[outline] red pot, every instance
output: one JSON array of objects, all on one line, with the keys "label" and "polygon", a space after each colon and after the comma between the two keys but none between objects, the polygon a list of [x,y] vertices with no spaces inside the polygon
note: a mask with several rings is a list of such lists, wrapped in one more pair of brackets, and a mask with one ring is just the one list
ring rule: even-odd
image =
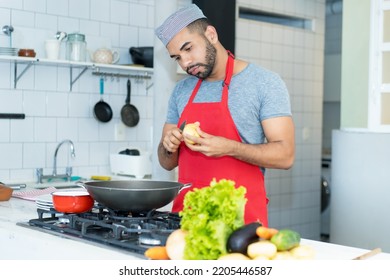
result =
[{"label": "red pot", "polygon": [[90,211],[93,207],[94,203],[94,199],[91,197],[87,191],[57,191],[52,193],[52,197],[54,209],[59,212],[66,213],[79,213],[86,212]]}]

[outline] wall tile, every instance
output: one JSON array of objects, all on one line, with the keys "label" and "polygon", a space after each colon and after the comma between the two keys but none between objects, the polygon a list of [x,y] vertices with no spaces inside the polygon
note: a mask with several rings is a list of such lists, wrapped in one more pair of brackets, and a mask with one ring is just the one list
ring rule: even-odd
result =
[{"label": "wall tile", "polygon": [[[80,20],[80,33],[89,35],[87,43],[88,43],[88,47],[91,42],[90,37],[91,39],[91,35],[97,36],[100,35],[100,24],[98,21],[82,20],[84,19]],[[111,46],[106,46],[109,47]]]},{"label": "wall tile", "polygon": [[122,24],[126,25],[129,24],[129,4],[122,1],[111,0],[110,13],[110,22],[115,23]]},{"label": "wall tile", "polygon": [[100,35],[106,37],[110,39],[111,43],[112,46],[117,47],[120,45],[119,42],[119,27],[117,24],[107,23],[101,23],[100,26]]},{"label": "wall tile", "polygon": [[148,25],[148,6],[140,4],[130,4],[129,7],[129,25],[134,26],[147,27]]},{"label": "wall tile", "polygon": [[17,112],[21,112],[22,110],[22,93],[19,91],[15,91],[11,90],[7,91],[3,90],[5,91],[0,92],[0,101],[1,99],[0,106],[0,112],[9,113]]},{"label": "wall tile", "polygon": [[2,7],[9,8],[18,9],[22,9],[23,5],[23,0],[2,0],[1,3]]},{"label": "wall tile", "polygon": [[23,9],[27,11],[32,11],[41,13],[45,13],[46,11],[46,0],[23,0]]},{"label": "wall tile", "polygon": [[72,17],[84,19],[89,19],[90,17],[90,1],[88,0],[69,0],[69,16]]},{"label": "wall tile", "polygon": [[[58,30],[66,32],[69,34],[74,33],[80,33],[80,21],[79,19],[64,17],[60,16],[59,18],[58,16]],[[86,36],[86,40],[88,43],[88,36]]]},{"label": "wall tile", "polygon": [[66,93],[52,92],[47,94],[47,116],[50,117],[67,117],[68,115],[68,94]]},{"label": "wall tile", "polygon": [[98,20],[102,22],[109,22],[110,18],[110,1],[102,0],[94,0],[92,5],[90,7],[90,15],[92,20]]},{"label": "wall tile", "polygon": [[59,142],[65,139],[70,139],[74,141],[78,141],[78,123],[76,118],[61,118],[57,119],[57,141]]},{"label": "wall tile", "polygon": [[81,142],[86,142],[93,141],[98,138],[98,121],[94,119],[88,118],[80,118],[78,122],[78,140]]},{"label": "wall tile", "polygon": [[12,17],[12,24],[14,27],[14,32],[18,31],[17,30],[16,27],[19,26],[30,27],[34,26],[35,22],[35,13],[31,12],[17,10],[13,10],[11,15]]},{"label": "wall tile", "polygon": [[105,152],[109,150],[109,146],[108,142],[101,142],[99,143],[94,143],[90,144],[90,157],[89,162],[90,166],[95,166],[102,165],[100,166],[106,165],[109,160],[109,155]]},{"label": "wall tile", "polygon": [[[36,13],[35,16],[35,27],[39,29],[57,30],[58,29],[57,26],[58,22],[57,21],[57,16],[53,15],[42,14],[40,13]],[[53,33],[53,39],[54,37],[55,33],[54,35]]]},{"label": "wall tile", "polygon": [[13,142],[30,142],[34,141],[34,137],[33,130],[34,126],[33,125],[33,119],[27,117],[26,119],[22,120],[11,120],[11,126],[10,141]]},{"label": "wall tile", "polygon": [[139,46],[139,35],[138,28],[134,27],[126,26],[121,26],[119,32],[119,36],[120,40],[119,41],[119,45],[120,47],[129,48],[133,46]]},{"label": "wall tile", "polygon": [[6,144],[1,144],[0,147],[0,154],[5,160],[0,161],[0,169],[5,169],[22,168],[23,166],[22,150],[23,144],[19,143],[8,143]]},{"label": "wall tile", "polygon": [[57,126],[56,119],[52,118],[34,118],[34,141],[37,142],[46,142],[44,141],[55,142],[57,139],[57,135],[56,130]]},{"label": "wall tile", "polygon": [[1,119],[0,122],[0,132],[1,130],[0,137],[0,142],[9,142],[10,140],[10,120],[5,119]]},{"label": "wall tile", "polygon": [[43,143],[24,143],[23,146],[23,167],[26,168],[37,168],[44,167],[45,165],[45,144]]},{"label": "wall tile", "polygon": [[50,14],[65,16],[68,16],[69,14],[69,1],[67,0],[60,0],[62,1],[54,0],[47,0],[47,13]]}]

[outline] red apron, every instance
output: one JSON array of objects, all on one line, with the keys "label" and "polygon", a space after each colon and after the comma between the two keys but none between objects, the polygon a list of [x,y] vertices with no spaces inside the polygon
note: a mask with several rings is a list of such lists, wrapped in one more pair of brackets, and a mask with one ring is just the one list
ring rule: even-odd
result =
[{"label": "red apron", "polygon": [[[185,184],[192,183],[191,187],[182,190],[175,199],[173,203],[173,212],[178,212],[182,210],[183,206],[183,200],[186,193],[194,188],[201,188],[209,185],[214,177],[217,181],[223,179],[227,179],[235,181],[237,187],[242,186],[246,187],[247,191],[246,195],[247,201],[245,209],[245,224],[259,220],[264,226],[268,226],[267,209],[267,201],[264,184],[264,177],[258,166],[249,164],[229,156],[225,156],[216,158],[212,157],[208,157],[201,153],[190,150],[183,142],[180,147],[179,154],[179,176],[178,181]],[[219,136],[242,142],[228,107],[228,89],[233,72],[234,62],[233,54],[229,53],[226,69],[226,75],[224,83],[221,102],[199,103],[194,103],[193,101],[203,80],[199,79],[185,108],[179,120],[180,125],[185,119],[189,124],[199,120],[202,130],[210,134]]]}]

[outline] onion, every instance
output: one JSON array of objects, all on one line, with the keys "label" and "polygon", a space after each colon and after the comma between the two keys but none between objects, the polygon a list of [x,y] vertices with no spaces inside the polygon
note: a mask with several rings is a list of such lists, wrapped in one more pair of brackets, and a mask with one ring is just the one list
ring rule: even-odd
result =
[{"label": "onion", "polygon": [[173,260],[184,260],[184,251],[186,243],[185,238],[187,232],[184,231],[180,229],[178,229],[174,231],[168,236],[166,243],[166,247],[167,253],[170,259]]}]

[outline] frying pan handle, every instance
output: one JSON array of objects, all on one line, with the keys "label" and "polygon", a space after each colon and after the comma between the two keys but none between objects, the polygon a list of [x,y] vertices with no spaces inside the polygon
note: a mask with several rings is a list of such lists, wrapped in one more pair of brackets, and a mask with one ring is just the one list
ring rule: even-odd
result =
[{"label": "frying pan handle", "polygon": [[178,193],[179,193],[183,190],[191,187],[192,185],[192,183],[188,183],[186,184],[185,184],[180,188]]},{"label": "frying pan handle", "polygon": [[126,101],[125,99],[126,104],[130,104],[130,100],[131,88],[131,83],[130,79],[128,79],[127,84],[127,94]]},{"label": "frying pan handle", "polygon": [[100,79],[100,94],[103,95],[104,91],[104,80],[102,76]]},{"label": "frying pan handle", "polygon": [[84,182],[80,181],[75,182],[76,185],[83,188],[83,189],[87,190],[87,189],[84,184]]}]

